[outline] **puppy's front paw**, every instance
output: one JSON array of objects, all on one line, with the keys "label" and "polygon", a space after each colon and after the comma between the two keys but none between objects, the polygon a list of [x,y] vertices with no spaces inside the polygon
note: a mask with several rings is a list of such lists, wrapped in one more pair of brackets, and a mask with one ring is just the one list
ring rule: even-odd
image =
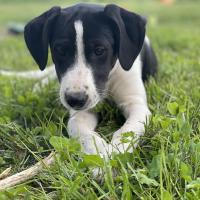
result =
[{"label": "puppy's front paw", "polygon": [[110,145],[109,146],[109,155],[111,155],[113,153],[123,153],[127,152],[132,153],[135,147],[136,149],[138,142],[138,136],[134,134],[134,132],[129,129],[119,129],[119,130],[115,132],[112,140]]},{"label": "puppy's front paw", "polygon": [[95,136],[97,137],[89,136],[87,137],[85,137],[81,138],[80,142],[84,152],[89,155],[98,155],[102,158],[106,160],[107,158],[108,160],[108,145],[102,138]]},{"label": "puppy's front paw", "polygon": [[104,180],[104,172],[102,168],[97,167],[97,168],[92,169],[92,178],[99,182],[103,182]]}]

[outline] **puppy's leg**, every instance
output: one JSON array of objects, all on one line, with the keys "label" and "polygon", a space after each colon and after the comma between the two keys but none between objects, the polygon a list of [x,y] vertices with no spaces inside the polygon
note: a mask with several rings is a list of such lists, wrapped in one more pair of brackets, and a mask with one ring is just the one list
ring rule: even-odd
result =
[{"label": "puppy's leg", "polygon": [[87,154],[98,154],[102,157],[107,157],[108,150],[108,146],[105,140],[101,137],[94,131],[97,124],[97,118],[95,114],[85,111],[81,111],[77,112],[71,111],[70,114],[70,118],[68,122],[68,135],[74,138],[78,138],[82,147],[83,152]]},{"label": "puppy's leg", "polygon": [[[110,152],[114,152],[123,153],[127,151],[132,152],[134,147],[136,147],[138,139],[144,133],[145,129],[145,123],[148,122],[148,119],[151,114],[149,110],[147,105],[146,94],[143,82],[141,76],[141,63],[139,57],[138,58],[130,71],[125,71],[118,67],[115,72],[111,76],[111,87],[112,95],[114,99],[118,105],[122,110],[126,119],[126,121],[122,127],[117,131],[114,134],[112,139],[110,148]],[[128,134],[122,134],[126,132]],[[131,132],[134,134],[129,133],[127,132]]]},{"label": "puppy's leg", "polygon": [[[142,102],[142,101],[141,97],[137,96],[133,97],[137,102],[124,106],[123,107],[124,112],[126,117],[126,121],[122,127],[113,134],[113,137],[111,143],[111,152],[113,151],[118,153],[131,152],[133,151],[133,147],[136,147],[138,142],[139,137],[142,136],[145,130],[145,123],[148,122],[148,119],[151,113],[150,112],[145,102]],[[128,134],[123,134],[126,133]]]}]

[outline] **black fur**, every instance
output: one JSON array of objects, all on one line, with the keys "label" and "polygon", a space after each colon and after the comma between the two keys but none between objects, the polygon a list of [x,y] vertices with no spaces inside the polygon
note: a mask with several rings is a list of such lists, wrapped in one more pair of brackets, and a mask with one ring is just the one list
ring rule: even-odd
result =
[{"label": "black fur", "polygon": [[143,45],[142,52],[141,50],[142,67],[142,77],[143,81],[147,81],[149,77],[150,76],[154,76],[156,74],[158,65],[157,59],[154,51],[151,45],[149,45],[145,42]]},{"label": "black fur", "polygon": [[[48,57],[48,46],[50,46],[53,61],[55,64],[56,70],[59,80],[60,80],[62,76],[72,65],[75,59],[76,50],[74,22],[79,19],[83,22],[84,32],[84,38],[85,56],[87,61],[90,65],[92,67],[96,83],[99,89],[104,89],[109,73],[118,58],[121,65],[125,70],[129,70],[143,47],[142,53],[143,71],[143,80],[147,79],[148,75],[151,75],[155,73],[156,59],[151,47],[149,47],[144,43],[145,33],[145,19],[134,13],[130,12],[115,5],[108,5],[104,7],[103,6],[86,4],[79,4],[74,6],[63,9],[58,7],[54,7],[33,20],[26,25],[24,34],[26,43],[29,50],[41,70],[44,70],[46,66]],[[102,56],[96,56],[95,51],[101,52],[102,48],[105,50]]]},{"label": "black fur", "polygon": [[118,47],[118,55],[119,61],[121,65],[125,70],[129,70],[133,64],[136,58],[140,52],[141,51],[145,36],[145,26],[146,22],[143,18],[136,14],[128,11],[119,7],[115,5],[109,5],[105,7],[105,11],[106,15],[110,17],[115,23],[117,27],[116,33],[117,33]]},{"label": "black fur", "polygon": [[53,8],[34,19],[26,25],[24,35],[27,46],[31,54],[39,66],[41,70],[44,70],[46,66],[47,62],[48,54],[48,48],[50,37],[53,31],[54,21],[55,23],[56,18],[60,13],[61,9],[58,7],[53,7]]}]

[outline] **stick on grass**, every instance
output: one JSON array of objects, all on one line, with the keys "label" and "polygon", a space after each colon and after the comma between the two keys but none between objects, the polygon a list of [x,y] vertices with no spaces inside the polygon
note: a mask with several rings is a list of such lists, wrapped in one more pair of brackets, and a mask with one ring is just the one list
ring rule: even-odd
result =
[{"label": "stick on grass", "polygon": [[17,173],[2,180],[0,180],[0,191],[8,189],[19,184],[23,183],[28,180],[32,178],[41,172],[45,167],[49,167],[50,166],[54,163],[55,159],[55,154],[53,151],[51,154],[31,167],[21,172]]}]

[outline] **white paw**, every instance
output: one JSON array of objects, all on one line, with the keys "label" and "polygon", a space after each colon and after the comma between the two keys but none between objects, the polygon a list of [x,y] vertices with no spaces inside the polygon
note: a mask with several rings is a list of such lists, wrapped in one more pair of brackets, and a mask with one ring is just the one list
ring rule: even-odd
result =
[{"label": "white paw", "polygon": [[127,129],[121,128],[113,134],[113,138],[110,145],[109,146],[109,155],[111,155],[113,153],[122,153],[122,154],[127,152],[132,153],[134,149],[135,148],[137,147],[139,135],[134,133],[135,132],[128,128],[129,129]]},{"label": "white paw", "polygon": [[97,168],[92,169],[92,178],[99,182],[103,182],[104,180],[104,174],[103,169],[97,167]]},{"label": "white paw", "polygon": [[82,135],[80,138],[80,142],[85,153],[88,154],[96,154],[100,155],[101,158],[107,159],[108,157],[108,145],[106,141],[102,138],[93,132],[92,133],[92,134],[89,133],[83,137]]}]

